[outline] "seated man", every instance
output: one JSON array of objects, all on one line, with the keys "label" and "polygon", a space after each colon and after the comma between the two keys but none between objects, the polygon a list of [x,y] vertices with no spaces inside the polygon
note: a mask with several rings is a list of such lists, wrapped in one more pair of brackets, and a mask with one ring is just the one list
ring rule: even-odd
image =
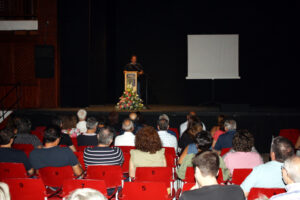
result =
[{"label": "seated man", "polygon": [[90,165],[122,165],[124,161],[123,154],[119,147],[113,147],[111,148],[110,146],[113,140],[114,133],[113,132],[110,127],[106,127],[101,129],[97,137],[98,137],[98,145],[95,147],[89,148],[89,147],[84,150],[84,162],[86,166],[86,167]]},{"label": "seated man", "polygon": [[11,146],[14,140],[15,136],[15,135],[13,132],[13,131],[6,129],[0,131],[0,162],[6,162],[23,163],[26,170],[29,175],[32,175],[34,171],[25,153],[22,151],[11,148]]},{"label": "seated man", "polygon": [[135,135],[133,133],[134,129],[134,125],[132,121],[129,119],[125,119],[122,124],[122,128],[125,132],[121,135],[117,136],[115,139],[114,145],[117,146],[135,146]]},{"label": "seated man", "polygon": [[237,125],[235,120],[226,120],[224,124],[225,133],[221,135],[220,135],[214,147],[214,149],[220,153],[223,148],[231,148],[232,146],[232,141],[234,136],[236,132]]},{"label": "seated man", "polygon": [[284,161],[288,158],[294,155],[294,148],[292,143],[287,139],[280,136],[274,139],[271,145],[271,149],[270,156],[272,161],[266,163],[253,168],[253,170],[250,174],[244,181],[241,186],[244,191],[246,198],[253,187],[264,188],[284,188],[285,186],[282,177],[281,167],[282,167]]},{"label": "seated man", "polygon": [[[191,117],[196,117],[197,115],[195,111],[191,111],[187,114],[186,118],[188,119],[180,125],[180,137],[182,136],[184,132],[188,129],[188,124],[190,120]],[[202,122],[202,126],[204,131],[206,130],[205,124]]]},{"label": "seated man", "polygon": [[[169,124],[170,124],[170,120],[167,114],[162,114],[160,115],[158,120],[165,119],[168,123]],[[172,135],[176,137],[177,140],[177,137],[176,133],[168,128],[167,132]]]},{"label": "seated man", "polygon": [[283,165],[282,172],[283,179],[286,185],[286,188],[287,192],[272,197],[271,200],[293,200],[300,199],[300,157],[298,156],[294,156],[290,158],[289,158],[285,161]]},{"label": "seated man", "polygon": [[30,154],[29,159],[34,169],[38,170],[38,169],[46,167],[56,167],[71,166],[75,175],[80,176],[83,172],[83,171],[76,157],[73,152],[69,148],[65,147],[59,147],[58,145],[60,141],[60,137],[61,133],[55,128],[47,128],[44,133],[44,140],[45,144],[43,148],[41,149],[34,149]]},{"label": "seated man", "polygon": [[77,137],[78,146],[96,146],[98,144],[97,140],[97,136],[96,132],[98,124],[98,121],[93,117],[91,117],[87,119],[86,128],[87,126],[87,132],[82,134]]},{"label": "seated man", "polygon": [[243,192],[240,187],[241,186],[235,185],[218,185],[216,178],[218,174],[219,166],[219,156],[215,153],[210,151],[206,151],[198,154],[193,160],[193,164],[195,169],[195,174],[196,184],[191,191],[186,191],[181,195],[180,200],[199,200],[197,199],[214,200],[218,199],[227,200],[244,200],[245,198]]},{"label": "seated man", "polygon": [[161,140],[163,148],[164,147],[174,147],[175,151],[176,153],[177,151],[178,144],[177,142],[177,138],[169,133],[167,131],[169,127],[169,125],[168,121],[164,119],[159,119],[157,125],[158,130],[158,134]]}]

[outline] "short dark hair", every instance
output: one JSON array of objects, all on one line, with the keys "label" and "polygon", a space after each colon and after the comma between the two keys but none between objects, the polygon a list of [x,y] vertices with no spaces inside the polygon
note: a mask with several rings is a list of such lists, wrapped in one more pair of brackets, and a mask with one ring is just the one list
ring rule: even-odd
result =
[{"label": "short dark hair", "polygon": [[148,152],[153,154],[155,153],[162,148],[162,144],[159,136],[155,128],[154,128],[150,126],[146,126],[138,130],[135,139],[135,143],[136,149],[137,149],[144,152]]},{"label": "short dark hair", "polygon": [[202,131],[198,133],[197,133],[195,137],[195,141],[197,148],[201,151],[207,151],[211,148],[213,141],[213,139],[210,133],[206,131]]},{"label": "short dark hair", "polygon": [[23,133],[30,133],[31,129],[31,121],[29,119],[25,118],[22,118],[16,122],[17,124],[16,123],[17,127],[17,132],[22,134]]},{"label": "short dark hair", "polygon": [[93,129],[97,127],[98,123],[99,122],[95,119],[97,118],[91,117],[87,118],[87,120],[86,125],[87,129]]},{"label": "short dark hair", "polygon": [[4,145],[9,144],[10,140],[15,137],[15,135],[12,130],[11,130],[7,128],[0,131],[0,145]]},{"label": "short dark hair", "polygon": [[53,142],[57,139],[61,137],[61,132],[57,129],[59,128],[52,126],[54,127],[49,127],[44,131],[44,135],[43,139],[44,143],[49,143]]},{"label": "short dark hair", "polygon": [[109,145],[112,141],[114,136],[114,132],[112,128],[107,126],[108,127],[105,127],[101,128],[98,135],[97,136],[98,140],[98,144],[100,144]]},{"label": "short dark hair", "polygon": [[201,152],[199,153],[193,158],[192,163],[195,169],[197,166],[201,172],[203,176],[211,176],[216,177],[218,173],[219,169],[219,157],[215,152],[209,151],[204,151],[206,152]]},{"label": "short dark hair", "polygon": [[253,146],[254,146],[254,138],[252,134],[247,130],[238,130],[235,134],[233,138],[232,145],[233,143],[233,148],[235,151],[244,152],[249,152],[251,151]]},{"label": "short dark hair", "polygon": [[61,127],[63,123],[61,118],[57,117],[56,117],[52,119],[52,125],[59,127]]},{"label": "short dark hair", "polygon": [[169,122],[165,119],[159,119],[157,123],[158,126],[160,130],[167,130],[169,125]]},{"label": "short dark hair", "polygon": [[291,141],[283,137],[279,136],[275,138],[274,138],[272,142],[271,148],[271,152],[274,152],[275,156],[275,159],[279,162],[283,162],[288,158],[294,155],[295,149],[294,151],[294,147]]}]

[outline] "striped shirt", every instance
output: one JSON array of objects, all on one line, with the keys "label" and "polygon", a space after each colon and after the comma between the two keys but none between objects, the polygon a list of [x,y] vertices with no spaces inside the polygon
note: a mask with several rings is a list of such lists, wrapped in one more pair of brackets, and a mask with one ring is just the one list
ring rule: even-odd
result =
[{"label": "striped shirt", "polygon": [[89,147],[84,150],[84,162],[86,166],[86,167],[90,165],[122,165],[124,161],[123,154],[120,148],[116,147],[100,147],[96,146],[98,147]]}]

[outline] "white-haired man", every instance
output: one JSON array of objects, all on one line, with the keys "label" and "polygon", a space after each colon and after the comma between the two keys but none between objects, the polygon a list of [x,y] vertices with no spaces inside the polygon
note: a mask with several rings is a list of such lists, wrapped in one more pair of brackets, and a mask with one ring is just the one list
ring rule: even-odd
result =
[{"label": "white-haired man", "polygon": [[86,124],[87,111],[85,109],[81,109],[77,112],[77,116],[79,121],[76,126],[77,129],[79,129],[80,133],[85,133],[87,131]]},{"label": "white-haired man", "polygon": [[122,124],[122,128],[124,132],[123,134],[116,137],[115,140],[114,145],[117,146],[135,146],[135,135],[133,134],[134,128],[134,123],[129,119],[125,119]]}]

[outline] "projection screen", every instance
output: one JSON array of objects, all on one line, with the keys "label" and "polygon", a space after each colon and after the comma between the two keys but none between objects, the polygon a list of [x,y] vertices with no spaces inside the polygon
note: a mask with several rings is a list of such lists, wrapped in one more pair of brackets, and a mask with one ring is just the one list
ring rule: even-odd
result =
[{"label": "projection screen", "polygon": [[188,43],[188,75],[185,79],[240,79],[239,74],[239,35],[187,35]]}]

